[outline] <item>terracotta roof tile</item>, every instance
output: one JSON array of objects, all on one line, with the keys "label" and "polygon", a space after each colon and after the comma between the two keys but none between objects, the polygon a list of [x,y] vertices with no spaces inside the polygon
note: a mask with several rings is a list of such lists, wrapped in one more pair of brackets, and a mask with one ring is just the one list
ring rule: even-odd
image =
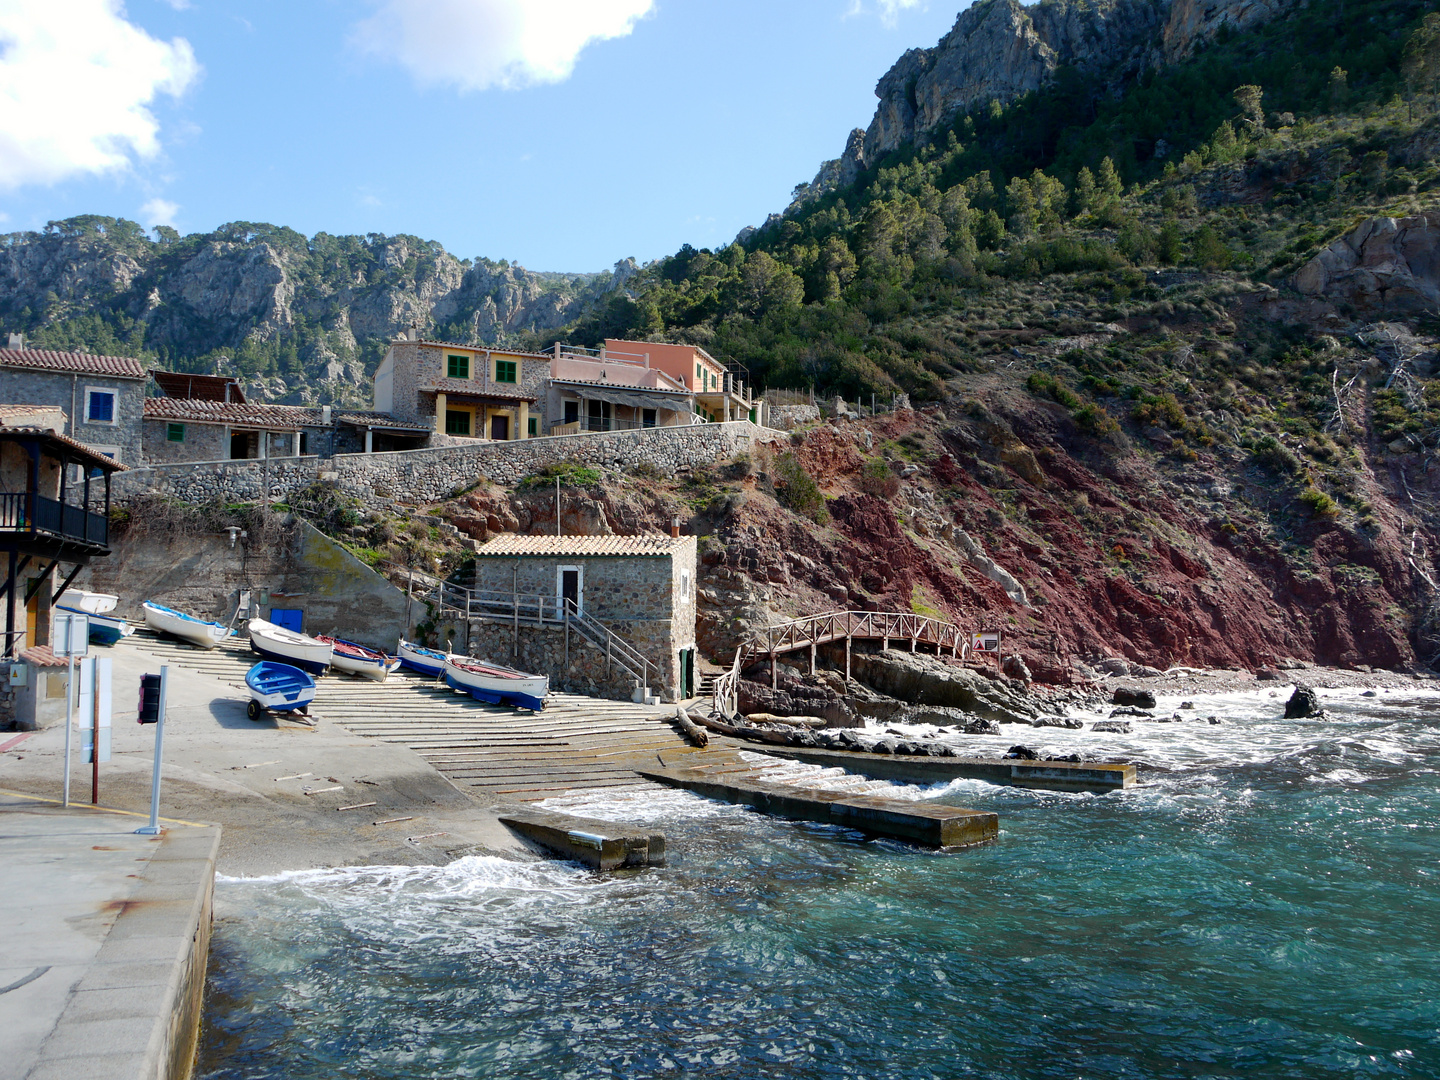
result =
[{"label": "terracotta roof tile", "polygon": [[55,667],[62,668],[67,666],[67,661],[56,657],[50,646],[38,645],[21,650],[18,655],[21,660],[39,667]]},{"label": "terracotta roof tile", "polygon": [[477,556],[558,556],[562,557],[607,556],[668,556],[694,544],[694,537],[685,536],[674,538],[664,534],[637,536],[526,536],[515,534],[504,534],[491,540],[478,550]]},{"label": "terracotta roof tile", "polygon": [[153,397],[144,400],[144,419],[157,420],[236,425],[281,430],[293,430],[303,427],[317,427],[322,425],[322,411],[318,408],[280,405],[227,402],[185,398]]},{"label": "terracotta roof tile", "polygon": [[18,350],[0,349],[0,367],[4,367],[99,375],[146,380],[148,371],[137,359],[28,348]]},{"label": "terracotta roof tile", "polygon": [[129,468],[90,446],[58,432],[51,428],[23,425],[0,425],[0,436],[17,437],[23,439],[38,438],[52,441],[65,445],[93,463],[109,471],[125,471]]},{"label": "terracotta roof tile", "polygon": [[512,390],[491,382],[477,382],[469,380],[438,378],[421,385],[418,389],[423,391],[444,393],[453,395],[509,401],[521,401],[534,402],[538,400],[537,395],[525,392],[517,388]]},{"label": "terracotta roof tile", "polygon": [[386,413],[372,412],[336,412],[335,417],[337,422],[363,427],[368,426],[391,429],[410,430],[422,433],[430,433],[434,431],[433,425],[424,424],[400,420]]}]

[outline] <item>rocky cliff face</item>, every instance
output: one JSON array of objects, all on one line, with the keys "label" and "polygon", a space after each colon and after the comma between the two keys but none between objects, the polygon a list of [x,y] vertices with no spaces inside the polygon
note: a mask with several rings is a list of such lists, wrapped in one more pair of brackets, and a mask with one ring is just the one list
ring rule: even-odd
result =
[{"label": "rocky cliff face", "polygon": [[1432,311],[1440,304],[1440,211],[1399,219],[1380,217],[1366,219],[1325,248],[1297,272],[1293,282],[1298,292],[1334,303],[1344,303],[1365,314],[1413,314]]},{"label": "rocky cliff face", "polygon": [[[0,322],[6,331],[27,333],[38,343],[98,350],[154,353],[163,361],[231,356],[261,399],[360,404],[368,399],[367,378],[388,340],[413,324],[426,333],[466,342],[497,344],[520,332],[559,328],[635,270],[628,259],[611,274],[571,275],[537,274],[509,264],[457,258],[435,243],[408,236],[306,237],[287,229],[239,222],[208,234],[152,240],[131,222],[84,217],[54,224],[43,232],[0,236]],[[285,365],[269,362],[288,355]]]},{"label": "rocky cliff face", "polygon": [[982,0],[960,13],[952,30],[933,48],[908,50],[875,87],[879,103],[868,129],[851,132],[843,157],[824,164],[811,189],[822,190],[849,182],[857,171],[909,142],[923,141],[959,113],[992,100],[1005,104],[1044,85],[1061,66],[1112,72],[1119,83],[1149,66],[1182,60],[1226,25],[1239,30],[1262,24],[1289,7],[1293,0],[1044,0],[1026,8],[1017,0]]}]

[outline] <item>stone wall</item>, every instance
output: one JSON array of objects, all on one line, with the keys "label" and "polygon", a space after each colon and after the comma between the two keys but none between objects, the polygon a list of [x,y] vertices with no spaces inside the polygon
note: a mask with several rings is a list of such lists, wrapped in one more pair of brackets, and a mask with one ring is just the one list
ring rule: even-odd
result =
[{"label": "stone wall", "polygon": [[[230,452],[230,442],[227,428],[221,425],[174,421],[145,420],[142,435],[145,465],[214,461],[228,459]],[[183,438],[179,441],[169,441],[168,431],[172,422],[183,428]]]},{"label": "stone wall", "polygon": [[110,558],[92,562],[76,579],[81,588],[120,595],[119,613],[141,622],[141,603],[148,599],[205,618],[228,623],[234,613],[241,589],[270,592],[271,608],[303,609],[305,632],[337,635],[394,652],[398,637],[409,632],[408,615],[426,616],[423,604],[408,605],[406,595],[329,538],[299,518],[285,518],[267,538],[250,537],[231,548],[227,534],[176,536],[130,533],[114,540]]},{"label": "stone wall", "polygon": [[[472,620],[468,626],[468,638],[458,636],[454,643],[458,650],[468,646],[469,653],[477,658],[549,676],[552,690],[595,696],[624,701],[633,701],[634,681],[624,669],[613,663],[607,666],[605,653],[572,629],[567,653],[564,625],[538,627],[532,623],[518,628],[518,653],[516,649],[517,632],[513,626],[501,620]],[[651,692],[670,696],[671,688],[651,687]],[[462,627],[459,632],[463,636],[467,629]]]},{"label": "stone wall", "polygon": [[353,494],[425,502],[439,501],[485,477],[501,485],[512,485],[546,466],[569,461],[628,469],[644,463],[666,471],[712,464],[752,450],[756,439],[771,433],[746,421],[549,437],[505,442],[488,442],[387,453],[244,461],[220,461],[138,469],[116,475],[113,480],[114,499],[123,503],[127,494],[154,490],[190,502],[258,500],[267,481],[271,497],[283,498],[322,479],[332,480]]},{"label": "stone wall", "polygon": [[[118,378],[82,373],[74,374],[5,368],[0,400],[7,404],[38,405],[62,408],[71,421],[70,428],[65,433],[88,445],[99,447],[118,447],[118,460],[133,467],[142,460],[141,429],[143,405],[147,385],[145,380]],[[85,422],[88,388],[115,392],[115,424],[94,424]]]}]

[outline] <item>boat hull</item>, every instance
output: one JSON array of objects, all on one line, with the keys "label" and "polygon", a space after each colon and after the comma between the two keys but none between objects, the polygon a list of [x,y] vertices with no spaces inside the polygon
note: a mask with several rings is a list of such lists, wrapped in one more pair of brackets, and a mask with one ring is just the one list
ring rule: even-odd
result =
[{"label": "boat hull", "polygon": [[246,683],[253,701],[263,708],[273,711],[290,711],[304,709],[312,702],[316,694],[316,683],[308,674],[293,665],[268,661],[262,661],[251,668],[246,676]]},{"label": "boat hull", "polygon": [[64,597],[71,602],[62,606],[75,609],[83,613],[96,614],[104,614],[114,610],[118,604],[119,596],[112,594],[95,593],[73,587],[65,591]]},{"label": "boat hull", "polygon": [[202,621],[165,607],[146,602],[142,606],[147,627],[177,637],[203,648],[212,649],[231,634],[229,628],[220,624]]},{"label": "boat hull", "polygon": [[447,661],[444,676],[446,683],[454,689],[467,693],[478,700],[490,704],[508,704],[538,712],[543,710],[545,698],[548,693],[548,678],[542,676],[494,677],[467,670]]},{"label": "boat hull", "polygon": [[435,654],[433,650],[423,650],[409,642],[402,640],[398,647],[398,656],[401,665],[410,670],[432,677],[439,677],[445,673],[445,665],[443,655]]},{"label": "boat hull", "polygon": [[377,660],[346,655],[336,650],[332,656],[331,666],[337,670],[367,678],[381,683],[400,665],[400,661],[392,658]]},{"label": "boat hull", "polygon": [[117,644],[121,639],[134,633],[134,628],[123,618],[104,615],[64,605],[57,605],[58,610],[87,616],[89,631],[88,636],[90,642],[107,646]]},{"label": "boat hull", "polygon": [[285,665],[292,665],[310,674],[322,674],[331,666],[333,658],[333,647],[308,636],[285,630],[263,620],[254,619],[248,624],[251,651],[266,659]]}]

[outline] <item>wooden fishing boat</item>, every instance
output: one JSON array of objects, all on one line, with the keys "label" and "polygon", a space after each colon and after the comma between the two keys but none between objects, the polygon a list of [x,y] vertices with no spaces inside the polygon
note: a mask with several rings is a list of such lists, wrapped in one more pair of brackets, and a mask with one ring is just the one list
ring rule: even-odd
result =
[{"label": "wooden fishing boat", "polygon": [[175,636],[206,649],[211,649],[231,635],[230,628],[222,624],[205,621],[167,607],[146,601],[142,605],[147,626],[154,630]]},{"label": "wooden fishing boat", "polygon": [[335,669],[381,682],[400,665],[400,659],[348,640],[335,638],[324,635],[315,635],[316,640],[330,644],[333,649],[331,663]]},{"label": "wooden fishing boat", "polygon": [[81,613],[104,614],[114,610],[118,604],[119,597],[112,594],[95,593],[72,586],[62,594],[68,608],[78,609]]},{"label": "wooden fishing boat", "polygon": [[444,673],[447,653],[431,649],[406,641],[402,637],[398,645],[398,657],[401,665],[418,673],[434,677],[441,677]]},{"label": "wooden fishing boat", "polygon": [[256,618],[248,621],[251,650],[264,658],[283,664],[289,664],[314,674],[323,674],[332,663],[333,649],[331,644],[301,633],[277,626],[269,621]]},{"label": "wooden fishing boat", "polygon": [[247,707],[247,716],[252,720],[258,720],[267,710],[277,712],[297,711],[305,715],[316,694],[316,683],[310,674],[292,665],[270,661],[262,661],[251,667],[244,678],[251,694],[251,700]]},{"label": "wooden fishing boat", "polygon": [[452,688],[463,691],[483,702],[494,704],[508,704],[541,712],[549,689],[548,677],[525,673],[503,666],[452,655],[445,659],[445,680]]},{"label": "wooden fishing boat", "polygon": [[[114,645],[122,639],[134,633],[135,629],[123,617],[100,614],[89,610],[63,604],[55,606],[57,610],[87,616],[89,631],[88,637],[91,642],[104,645]],[[66,598],[70,595],[67,589]]]}]

